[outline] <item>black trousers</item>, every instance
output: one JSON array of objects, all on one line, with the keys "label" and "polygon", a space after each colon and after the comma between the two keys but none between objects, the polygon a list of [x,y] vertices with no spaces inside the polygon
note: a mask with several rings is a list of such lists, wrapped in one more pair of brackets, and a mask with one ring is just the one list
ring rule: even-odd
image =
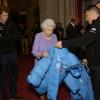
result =
[{"label": "black trousers", "polygon": [[92,66],[91,67],[91,75],[93,86],[95,96],[96,100],[100,100],[100,66],[94,66],[96,65]]},{"label": "black trousers", "polygon": [[[4,54],[0,55],[0,83],[1,87],[0,88],[1,88],[2,100],[6,100],[7,97],[8,99],[7,92],[9,88],[9,95],[11,96],[15,96],[17,91],[17,65],[16,67],[17,59],[17,54],[15,53],[11,53],[13,54]],[[7,85],[7,81],[9,81],[9,83]],[[8,88],[7,86],[9,84]],[[9,79],[8,77],[9,75]]]}]

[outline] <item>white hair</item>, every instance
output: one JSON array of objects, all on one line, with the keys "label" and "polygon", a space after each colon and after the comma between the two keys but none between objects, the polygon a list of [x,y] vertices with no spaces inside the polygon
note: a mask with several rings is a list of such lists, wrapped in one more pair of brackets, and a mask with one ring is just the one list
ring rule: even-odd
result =
[{"label": "white hair", "polygon": [[41,24],[41,28],[43,29],[49,27],[47,26],[53,27],[53,30],[56,26],[55,21],[52,19],[48,18],[44,20],[43,21]]}]

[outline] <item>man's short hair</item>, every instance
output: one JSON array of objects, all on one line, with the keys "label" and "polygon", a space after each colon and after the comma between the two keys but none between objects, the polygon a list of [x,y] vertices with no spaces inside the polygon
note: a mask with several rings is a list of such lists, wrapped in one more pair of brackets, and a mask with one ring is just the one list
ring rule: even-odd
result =
[{"label": "man's short hair", "polygon": [[90,6],[84,10],[85,12],[88,11],[94,11],[98,14],[100,15],[100,9],[94,5],[92,5]]},{"label": "man's short hair", "polygon": [[9,13],[9,11],[8,7],[1,6],[0,9],[0,13],[1,15],[3,11],[7,13]]}]

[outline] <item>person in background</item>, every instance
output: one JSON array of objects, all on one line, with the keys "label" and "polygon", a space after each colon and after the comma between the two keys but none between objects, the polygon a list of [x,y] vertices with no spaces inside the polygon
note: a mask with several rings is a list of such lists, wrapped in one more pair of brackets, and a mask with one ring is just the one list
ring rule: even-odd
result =
[{"label": "person in background", "polygon": [[[42,32],[36,34],[32,49],[32,53],[34,57],[35,55],[35,63],[40,59],[43,57],[48,56],[48,49],[55,45],[56,41],[57,43],[57,38],[55,34],[53,34],[53,31],[56,26],[54,20],[49,18],[45,19],[41,24],[41,26]],[[41,96],[41,100],[44,100],[44,96]]]},{"label": "person in background", "polygon": [[[70,21],[66,28],[66,33],[67,39],[73,39],[82,35],[81,33],[82,27],[80,23],[79,24],[79,20],[78,17],[72,17],[70,20]],[[80,56],[81,52],[81,48],[79,47],[76,48],[72,47],[68,49],[78,57],[81,58],[81,54]]]},{"label": "person in background", "polygon": [[79,36],[83,35],[83,31],[85,31],[85,30],[79,19],[79,17],[74,18],[76,19],[76,23],[75,28],[76,26],[76,32],[78,35]]},{"label": "person in background", "polygon": [[23,55],[29,55],[29,47],[28,38],[28,34],[26,30],[27,27],[24,26],[23,23],[20,22],[18,25],[18,31],[19,29],[21,39],[20,40],[20,45],[19,49],[21,49],[19,52]]},{"label": "person in background", "polygon": [[[8,20],[9,12],[8,8],[6,7],[0,7],[0,84],[1,92],[2,100],[8,100],[10,95],[10,98],[14,99],[16,97],[17,93],[17,75],[18,73],[16,63],[17,65],[17,44],[16,44],[19,39],[19,33],[16,28],[16,27],[13,23]],[[9,97],[7,94],[8,89],[7,86],[7,79],[9,75]]]},{"label": "person in background", "polygon": [[89,47],[87,48],[92,48],[92,52],[93,52],[91,56],[92,58],[93,56],[93,61],[90,62],[91,66],[90,67],[92,78],[94,89],[95,94],[96,98],[96,100],[100,100],[100,43],[99,45],[100,41],[100,9],[94,5],[91,5],[90,7],[85,10],[86,18],[86,19],[90,25],[90,29],[88,31],[87,30],[83,36],[73,39],[68,40],[64,40],[61,42],[62,41],[57,42],[55,46],[58,48],[67,47],[78,47],[87,45]]},{"label": "person in background", "polygon": [[78,33],[76,33],[76,18],[74,17],[73,16],[70,20],[70,21],[66,28],[66,33],[67,39],[72,39],[78,36]]}]

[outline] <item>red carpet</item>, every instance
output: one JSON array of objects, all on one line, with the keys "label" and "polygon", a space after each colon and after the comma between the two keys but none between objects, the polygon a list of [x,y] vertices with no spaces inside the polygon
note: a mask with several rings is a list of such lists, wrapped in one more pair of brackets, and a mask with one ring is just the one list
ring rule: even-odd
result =
[{"label": "red carpet", "polygon": [[[23,97],[24,97],[24,100],[40,100],[40,95],[37,93],[36,92],[34,89],[34,87],[29,84],[28,84],[26,80],[27,76],[33,67],[34,59],[32,56],[21,56],[23,57],[19,57],[18,62],[19,73],[18,80],[18,94]],[[60,89],[58,97],[58,100],[70,100],[70,99],[66,86],[63,84]]]}]

